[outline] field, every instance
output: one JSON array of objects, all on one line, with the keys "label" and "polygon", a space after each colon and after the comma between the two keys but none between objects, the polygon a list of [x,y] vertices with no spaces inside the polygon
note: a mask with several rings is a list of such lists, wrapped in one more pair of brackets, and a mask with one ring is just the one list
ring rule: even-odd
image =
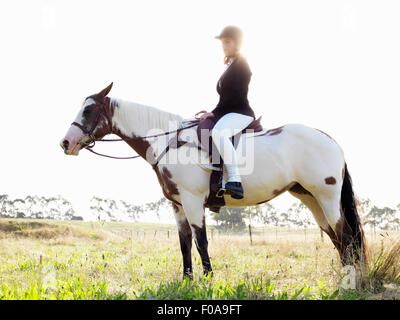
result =
[{"label": "field", "polygon": [[237,235],[224,235],[209,227],[208,231],[210,256],[214,271],[214,277],[203,277],[200,258],[193,244],[194,281],[182,280],[182,262],[176,226],[166,225],[111,222],[107,223],[96,222],[11,219],[0,219],[0,299],[400,299],[400,246],[392,246],[399,239],[400,233],[384,233],[373,235],[367,232],[367,238],[371,255],[368,272],[364,277],[364,285],[356,290],[344,289],[339,286],[341,271],[338,255],[326,235],[322,241],[319,230],[289,230],[268,228],[262,229],[253,228],[252,244],[247,232]]}]

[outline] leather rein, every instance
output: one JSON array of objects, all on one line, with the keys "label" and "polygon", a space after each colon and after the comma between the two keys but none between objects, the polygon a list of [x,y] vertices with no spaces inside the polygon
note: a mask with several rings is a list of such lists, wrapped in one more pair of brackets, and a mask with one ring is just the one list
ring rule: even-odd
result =
[{"label": "leather rein", "polygon": [[[87,135],[90,139],[89,143],[84,143],[83,147],[89,151],[97,155],[109,158],[116,159],[134,159],[140,157],[140,155],[133,156],[129,157],[119,157],[102,154],[92,150],[95,145],[96,141],[105,142],[114,142],[125,141],[130,140],[121,138],[117,139],[102,139],[96,140],[93,134],[99,122],[102,114],[106,118],[111,134],[113,129],[111,117],[107,111],[106,104],[106,99],[105,97],[101,103],[101,107],[99,111],[96,116],[94,123],[88,131],[86,127],[81,124],[76,122],[72,122],[71,125],[75,126],[82,130],[83,133]],[[188,126],[174,130],[153,135],[149,136],[137,137],[131,139],[148,139],[166,135],[173,133],[179,134],[179,132],[185,129],[193,127],[198,125],[198,121]],[[160,154],[163,155],[169,150],[169,143],[165,150]],[[157,165],[159,160],[159,158],[156,163],[152,165],[154,170]],[[206,111],[201,111],[194,116],[198,120],[197,115]]]}]

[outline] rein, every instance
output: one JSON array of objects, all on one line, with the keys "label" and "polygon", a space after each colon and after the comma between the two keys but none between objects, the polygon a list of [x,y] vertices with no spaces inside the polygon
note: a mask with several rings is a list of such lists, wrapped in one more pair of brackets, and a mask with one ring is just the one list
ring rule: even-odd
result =
[{"label": "rein", "polygon": [[[170,131],[152,135],[148,136],[137,137],[128,139],[121,139],[123,138],[115,139],[102,139],[96,140],[93,133],[97,126],[100,120],[100,116],[103,114],[107,120],[110,131],[112,133],[112,122],[111,117],[108,113],[106,107],[106,99],[104,99],[101,104],[101,108],[96,117],[93,125],[89,131],[82,125],[76,122],[70,124],[76,126],[79,128],[90,138],[90,142],[85,144],[84,148],[93,153],[97,155],[109,158],[122,160],[129,159],[134,159],[140,157],[140,155],[133,156],[129,157],[117,157],[99,153],[93,150],[93,148],[95,145],[96,141],[103,142],[116,142],[125,141],[133,139],[148,139],[166,135],[173,133],[179,134],[180,131],[193,127],[198,125],[198,121],[190,125]],[[160,160],[160,156],[163,156],[169,149],[170,146],[168,142],[168,145],[158,158],[155,164],[153,164],[153,168],[155,168]]]},{"label": "rein", "polygon": [[[134,159],[140,157],[140,155],[133,156],[129,157],[119,157],[102,154],[97,152],[92,149],[95,145],[96,140],[91,140],[90,145],[86,145],[84,148],[93,153],[97,155],[109,158],[122,160],[127,159]],[[173,133],[178,133],[181,131],[198,125],[199,124],[195,123],[188,126],[171,131],[149,136],[138,137],[132,138],[131,139],[148,139],[166,135]],[[101,139],[96,141],[103,142],[118,142],[122,141],[131,140],[129,139],[124,139],[121,138],[117,139]],[[168,145],[165,150],[160,154],[163,155],[168,151],[170,146]],[[153,167],[157,165],[158,163],[158,159],[153,166]],[[92,136],[91,139],[93,139]]]}]

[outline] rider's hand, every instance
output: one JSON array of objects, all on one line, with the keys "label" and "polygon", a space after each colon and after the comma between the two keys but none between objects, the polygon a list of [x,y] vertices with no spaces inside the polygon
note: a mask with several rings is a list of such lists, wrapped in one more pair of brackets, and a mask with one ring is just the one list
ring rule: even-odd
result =
[{"label": "rider's hand", "polygon": [[215,115],[211,112],[205,112],[207,113],[203,113],[200,118],[200,120],[202,120],[206,119],[210,117],[212,117]]}]

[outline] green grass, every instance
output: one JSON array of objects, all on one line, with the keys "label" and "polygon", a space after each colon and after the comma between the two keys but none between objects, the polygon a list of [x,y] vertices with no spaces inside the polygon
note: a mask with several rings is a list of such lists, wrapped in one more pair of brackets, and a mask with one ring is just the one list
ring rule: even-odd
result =
[{"label": "green grass", "polygon": [[[219,235],[215,232],[212,239],[209,231],[209,250],[214,272],[213,277],[203,277],[200,257],[193,246],[194,281],[182,280],[182,260],[175,226],[125,223],[108,223],[41,221],[41,225],[33,225],[31,220],[0,220],[0,299],[255,299],[278,300],[301,299],[370,299],[376,293],[369,290],[339,290],[337,271],[340,267],[337,254],[327,237],[322,244],[318,231],[307,232],[307,237],[301,232],[281,231],[276,239],[275,231],[257,229],[251,246],[247,235]],[[392,277],[397,271],[383,262],[386,255],[382,253],[377,264],[387,266],[384,274],[379,266],[372,270],[384,280],[389,273]],[[374,279],[374,275],[370,271],[369,276]],[[41,233],[48,237],[40,238]]]}]

